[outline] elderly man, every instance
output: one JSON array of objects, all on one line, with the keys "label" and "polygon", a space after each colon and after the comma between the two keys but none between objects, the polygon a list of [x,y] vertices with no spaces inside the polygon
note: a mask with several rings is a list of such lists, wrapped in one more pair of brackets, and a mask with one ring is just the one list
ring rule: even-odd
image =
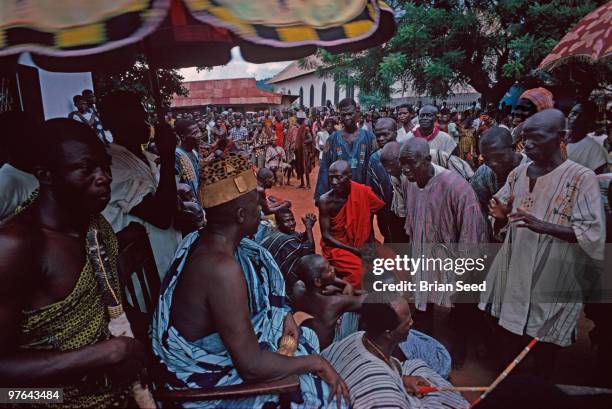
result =
[{"label": "elderly man", "polygon": [[430,148],[445,152],[448,154],[456,154],[457,144],[450,135],[440,130],[436,124],[438,109],[433,105],[426,105],[420,109],[418,117],[419,123],[419,127],[415,129],[407,135],[406,140],[413,138],[421,138],[428,142]]},{"label": "elderly man", "polygon": [[404,227],[406,218],[405,201],[402,185],[405,177],[402,173],[400,158],[401,144],[397,142],[388,142],[381,150],[380,158],[383,166],[390,177],[393,189],[393,194],[390,209],[391,213],[389,215],[390,221],[389,226],[391,233],[391,239],[393,243],[409,243],[409,238],[405,233]]},{"label": "elderly man", "polygon": [[[406,214],[405,232],[411,239],[411,254],[428,258],[475,258],[480,256],[477,245],[486,241],[486,225],[476,197],[468,182],[458,175],[431,162],[430,148],[423,138],[412,138],[403,145],[400,155],[400,160],[406,180],[403,186]],[[411,272],[413,282],[417,284],[417,288],[414,292],[416,308],[419,312],[417,319],[418,328],[429,334],[433,333],[433,308],[427,309],[427,303],[451,307],[454,292],[445,287],[441,288],[421,287],[423,282],[430,284],[454,284],[460,272],[440,266],[432,266],[420,266]],[[464,302],[455,304],[452,312],[455,329],[461,333],[456,335],[453,347],[451,351],[455,367],[459,368],[463,365],[467,351],[467,334],[466,327],[472,320],[473,307]],[[477,282],[475,273],[461,276],[463,282]]]},{"label": "elderly man", "polygon": [[572,109],[568,117],[568,124],[569,134],[567,137],[567,153],[569,159],[592,170],[597,174],[606,173],[608,169],[608,153],[606,149],[593,138],[586,136],[596,128],[596,122],[597,108],[595,104],[589,100],[585,102],[576,104]]},{"label": "elderly man", "polygon": [[467,408],[470,404],[457,392],[442,391],[422,396],[418,387],[427,386],[446,388],[453,386],[433,370],[422,359],[408,359],[402,363],[392,356],[393,351],[397,349],[398,345],[407,338],[413,322],[408,302],[400,295],[394,294],[380,301],[375,294],[367,297],[361,309],[361,319],[366,331],[356,332],[333,344],[323,351],[322,355],[327,358],[346,380],[349,387],[352,406],[356,409],[367,409],[375,407],[396,408],[430,408],[434,409],[451,408]]},{"label": "elderly man", "polygon": [[[152,323],[153,350],[175,379],[169,387],[180,389],[234,385],[246,382],[259,382],[270,381],[292,375],[300,375],[301,403],[293,402],[292,407],[332,407],[328,402],[330,393],[339,398],[347,393],[346,385],[325,359],[318,356],[318,341],[313,331],[305,328],[299,331],[285,303],[285,284],[278,267],[270,253],[248,238],[258,230],[261,210],[257,200],[257,181],[248,160],[232,153],[216,160],[204,169],[201,189],[205,192],[202,196],[208,219],[207,229],[193,233],[184,240],[162,289],[160,301]],[[200,408],[262,408],[279,401],[277,396],[263,395],[232,401],[210,401],[197,403]],[[279,337],[289,335],[299,340],[294,358],[277,354]]]},{"label": "elderly man", "polygon": [[367,179],[367,170],[370,156],[374,153],[377,148],[375,137],[372,133],[358,127],[359,115],[356,102],[353,99],[345,98],[337,105],[344,125],[344,129],[334,132],[329,138],[324,146],[323,157],[321,161],[315,194],[315,203],[319,203],[319,198],[330,189],[328,173],[330,165],[337,160],[344,160],[349,164],[352,180],[361,184],[365,184]]},{"label": "elderly man", "polygon": [[[480,308],[497,319],[500,326],[509,332],[504,332],[508,345],[504,349],[509,355],[517,350],[511,346],[524,345],[524,335],[535,338],[543,325],[552,317],[559,313],[550,330],[540,340],[549,344],[549,348],[539,348],[541,353],[556,350],[551,345],[568,346],[576,339],[577,323],[582,309],[581,292],[578,279],[583,276],[589,259],[603,260],[605,238],[605,223],[597,178],[592,171],[570,160],[562,160],[560,143],[565,125],[565,117],[559,110],[547,109],[532,116],[525,123],[523,130],[526,153],[533,162],[521,165],[511,171],[504,186],[492,199],[490,212],[500,226],[509,223],[506,238],[487,275],[487,292],[482,296]],[[537,367],[543,370],[553,370],[553,357],[541,355],[542,360]]]},{"label": "elderly man", "polygon": [[391,225],[392,221],[391,212],[391,203],[393,199],[393,188],[390,176],[386,171],[381,161],[381,151],[387,143],[392,142],[396,140],[397,128],[396,122],[392,118],[386,117],[378,120],[375,124],[376,141],[380,149],[373,153],[370,157],[368,167],[366,184],[371,187],[373,191],[381,200],[385,202],[385,206],[376,213],[378,227],[386,243],[392,242]]},{"label": "elderly man", "polygon": [[[429,146],[423,138],[412,138],[403,145],[400,155],[400,160],[406,180],[403,186],[405,200],[406,216],[405,232],[412,240],[412,254],[427,254],[433,249],[427,249],[425,245],[439,243],[451,246],[474,245],[485,241],[486,230],[483,217],[476,197],[468,182],[456,174],[432,163]],[[418,310],[425,311],[428,303],[450,306],[450,292],[415,291],[415,304]],[[440,271],[417,269],[415,277],[416,281],[441,282],[453,281],[454,271],[447,275]]]},{"label": "elderly man", "polygon": [[373,241],[372,220],[373,214],[386,204],[372,192],[371,188],[351,180],[352,171],[348,162],[339,159],[330,166],[328,171],[329,185],[333,189],[321,196],[319,203],[322,253],[330,262],[342,278],[359,290],[362,286],[362,277],[364,273],[364,266],[362,262],[362,247],[367,243]]},{"label": "elderly man", "polygon": [[481,154],[484,160],[484,164],[479,167],[470,180],[470,184],[477,196],[484,216],[488,215],[488,209],[490,201],[506,182],[508,174],[516,167],[528,161],[527,156],[514,150],[511,133],[507,129],[500,127],[493,127],[486,131],[479,140]]},{"label": "elderly man", "polygon": [[[134,407],[130,386],[147,360],[144,346],[133,338],[111,337],[108,312],[101,293],[98,279],[104,279],[116,294],[121,294],[115,268],[116,264],[117,242],[110,226],[100,214],[111,197],[111,160],[103,144],[89,126],[69,119],[56,118],[46,122],[39,131],[44,135],[33,148],[33,171],[40,182],[39,196],[22,212],[0,228],[0,327],[0,383],[4,385],[23,386],[43,385],[63,389],[63,406],[73,408]],[[109,258],[108,269],[100,272],[86,249],[104,247]],[[90,235],[94,230],[102,233],[93,242]]]}]

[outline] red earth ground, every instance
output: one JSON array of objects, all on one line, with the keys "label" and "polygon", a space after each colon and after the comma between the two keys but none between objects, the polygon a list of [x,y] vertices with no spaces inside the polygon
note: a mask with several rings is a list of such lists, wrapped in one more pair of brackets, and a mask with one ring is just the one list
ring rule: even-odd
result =
[{"label": "red earth ground", "polygon": [[[578,339],[576,343],[570,347],[563,349],[557,356],[556,362],[551,362],[555,367],[551,381],[560,384],[585,385],[602,386],[602,379],[596,380],[592,374],[596,363],[595,350],[591,347],[587,332],[594,326],[591,321],[583,317],[579,322]],[[304,228],[301,219],[305,214],[311,212],[318,216],[318,210],[314,204],[313,196],[318,172],[318,167],[313,170],[311,177],[312,190],[297,189],[298,181],[293,177],[290,182],[292,186],[274,186],[267,194],[291,201],[293,210],[297,223],[297,230],[302,232]],[[464,366],[459,370],[453,370],[451,374],[451,382],[456,386],[487,386],[494,380],[498,373],[489,367],[486,362],[477,358],[475,350],[471,348]],[[447,319],[448,312],[439,307],[436,312],[438,312],[435,324],[435,335],[437,339],[450,349],[450,334]],[[320,229],[317,222],[314,229],[314,234],[318,253],[320,253]],[[478,393],[465,393],[466,398],[472,402],[477,397]],[[382,237],[376,228],[376,239],[382,242]]]}]

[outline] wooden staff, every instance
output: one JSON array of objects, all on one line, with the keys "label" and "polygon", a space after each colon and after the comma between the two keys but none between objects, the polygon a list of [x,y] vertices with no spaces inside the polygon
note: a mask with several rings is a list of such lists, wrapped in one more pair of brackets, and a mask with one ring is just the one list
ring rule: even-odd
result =
[{"label": "wooden staff", "polygon": [[460,387],[446,387],[424,386],[419,386],[418,389],[420,393],[425,394],[429,393],[446,391],[461,392],[484,392],[489,388],[486,386],[482,386]]},{"label": "wooden staff", "polygon": [[[97,279],[98,287],[101,291],[102,299],[106,307],[110,317],[109,330],[114,337],[123,336],[134,338],[132,330],[121,302],[120,295],[115,292],[110,282],[109,272],[113,270],[106,250],[102,241],[103,233],[94,228],[89,230],[87,234],[87,241],[89,256]],[[134,399],[139,408],[144,409],[155,409],[157,406],[148,387],[143,387],[139,381],[135,381],[131,386]]]},{"label": "wooden staff", "polygon": [[562,310],[559,310],[555,315],[545,322],[538,332],[535,338],[532,339],[529,343],[492,383],[480,396],[478,399],[471,404],[470,408],[472,408],[482,400],[505,379],[508,375],[525,357],[540,340],[542,338],[546,336],[561,314]]}]

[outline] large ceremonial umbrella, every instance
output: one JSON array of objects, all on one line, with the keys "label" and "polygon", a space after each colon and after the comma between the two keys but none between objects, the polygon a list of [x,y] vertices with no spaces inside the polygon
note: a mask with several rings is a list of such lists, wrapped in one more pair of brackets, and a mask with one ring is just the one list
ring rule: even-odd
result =
[{"label": "large ceremonial umbrella", "polygon": [[190,66],[210,66],[226,64],[231,58],[230,49],[238,45],[245,60],[256,63],[297,59],[312,54],[320,47],[334,53],[344,51],[356,51],[375,46],[387,41],[395,31],[393,10],[380,0],[111,0],[2,0],[0,4],[0,64],[15,63],[20,53],[29,51],[37,65],[50,71],[90,71],[127,66],[133,62],[136,54],[143,52],[153,67],[178,68]]},{"label": "large ceremonial umbrella", "polygon": [[571,31],[567,33],[553,49],[549,55],[545,57],[538,67],[539,70],[549,71],[562,65],[567,61],[576,60],[585,61],[592,64],[608,59],[612,56],[612,2],[609,2],[583,17]]}]

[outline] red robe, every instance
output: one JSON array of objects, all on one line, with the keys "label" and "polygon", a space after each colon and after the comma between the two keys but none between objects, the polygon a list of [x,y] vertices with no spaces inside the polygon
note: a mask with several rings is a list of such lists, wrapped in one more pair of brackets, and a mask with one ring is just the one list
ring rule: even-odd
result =
[{"label": "red robe", "polygon": [[[372,215],[386,204],[375,195],[370,187],[351,180],[351,190],[346,202],[337,215],[331,219],[330,228],[332,236],[341,242],[355,248],[360,249],[369,240],[372,229]],[[354,254],[346,250],[329,246],[322,238],[321,242],[322,252],[339,274],[355,288],[360,289],[364,270],[364,266],[361,259]]]}]

